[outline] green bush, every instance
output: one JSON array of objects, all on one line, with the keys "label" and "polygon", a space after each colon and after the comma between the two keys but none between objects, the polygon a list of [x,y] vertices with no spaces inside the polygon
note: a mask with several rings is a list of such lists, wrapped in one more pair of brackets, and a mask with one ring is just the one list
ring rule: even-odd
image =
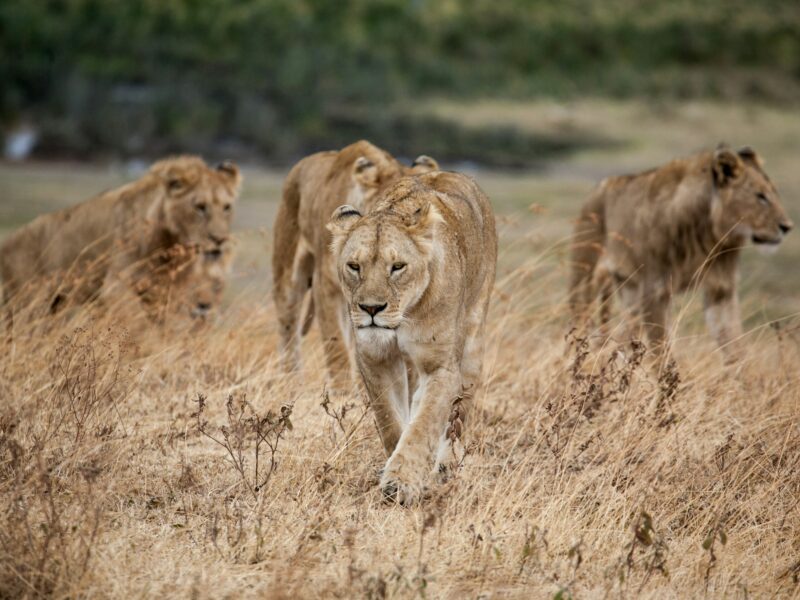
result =
[{"label": "green bush", "polygon": [[[793,1],[709,0],[705,3],[620,0],[341,0],[9,0],[0,5],[0,119],[8,123],[20,118],[34,119],[44,131],[42,149],[54,152],[144,154],[186,149],[205,151],[223,144],[270,158],[294,156],[340,139],[336,117],[346,111],[361,116],[347,134],[365,135],[383,126],[396,102],[420,95],[470,96],[595,95],[759,95],[782,101],[781,89],[795,90],[800,74],[800,5]],[[764,81],[787,82],[792,85],[766,85]]]}]

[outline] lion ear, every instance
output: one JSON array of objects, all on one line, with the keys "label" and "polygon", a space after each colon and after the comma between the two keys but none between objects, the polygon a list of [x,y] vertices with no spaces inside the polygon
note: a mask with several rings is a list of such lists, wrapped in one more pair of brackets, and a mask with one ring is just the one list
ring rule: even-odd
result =
[{"label": "lion ear", "polygon": [[358,184],[367,187],[373,187],[377,185],[378,177],[378,168],[371,160],[361,155],[354,163],[352,172],[353,178]]},{"label": "lion ear", "polygon": [[742,160],[738,154],[726,147],[718,147],[714,154],[712,165],[712,169],[715,181],[720,187],[724,187],[737,178],[742,172],[744,168]]},{"label": "lion ear", "polygon": [[761,158],[753,148],[749,146],[744,146],[738,149],[737,153],[741,159],[745,162],[749,163],[759,168],[763,168],[763,161]]},{"label": "lion ear", "polygon": [[332,235],[331,246],[332,255],[337,256],[347,236],[355,224],[362,216],[359,210],[350,205],[344,205],[335,209],[326,227]]},{"label": "lion ear", "polygon": [[217,164],[216,171],[228,180],[230,184],[237,192],[241,185],[242,177],[238,166],[232,162],[227,160]]},{"label": "lion ear", "polygon": [[334,210],[326,227],[334,236],[339,236],[346,235],[352,227],[362,216],[359,210],[350,205],[342,205]]},{"label": "lion ear", "polygon": [[416,172],[423,173],[433,171],[440,170],[438,162],[432,157],[423,154],[419,156],[413,161],[411,166]]},{"label": "lion ear", "polygon": [[189,181],[179,173],[174,171],[168,171],[164,178],[165,186],[169,195],[180,196],[190,187]]},{"label": "lion ear", "polygon": [[435,238],[437,225],[444,220],[441,214],[435,206],[429,201],[426,201],[412,213],[404,219],[407,230],[417,243],[429,249]]}]

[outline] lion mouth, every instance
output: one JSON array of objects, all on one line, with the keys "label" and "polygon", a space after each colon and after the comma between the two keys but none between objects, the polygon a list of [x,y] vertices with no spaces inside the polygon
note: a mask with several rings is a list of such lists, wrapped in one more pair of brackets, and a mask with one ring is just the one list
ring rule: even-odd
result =
[{"label": "lion mouth", "polygon": [[780,244],[782,240],[780,236],[775,237],[753,234],[751,238],[753,243],[757,245],[776,245]]},{"label": "lion mouth", "polygon": [[360,325],[359,324],[358,329],[368,329],[373,328],[378,329],[393,330],[397,329],[397,326],[385,326],[374,323],[369,323],[371,324],[364,325]]}]

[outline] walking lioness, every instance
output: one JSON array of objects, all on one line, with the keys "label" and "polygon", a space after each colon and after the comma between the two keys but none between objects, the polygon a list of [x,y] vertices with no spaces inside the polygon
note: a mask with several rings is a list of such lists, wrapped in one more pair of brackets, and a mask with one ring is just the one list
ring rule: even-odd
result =
[{"label": "walking lioness", "polygon": [[489,200],[471,178],[450,172],[434,172],[397,181],[377,197],[373,210],[365,214],[350,205],[336,209],[328,226],[333,235],[332,251],[348,311],[357,364],[374,410],[380,435],[389,458],[382,475],[381,486],[385,496],[405,505],[420,499],[428,472],[446,473],[450,463],[458,460],[456,444],[480,380],[485,320],[495,276],[497,249],[495,222]]},{"label": "walking lioness", "polygon": [[733,342],[742,334],[736,288],[739,250],[749,242],[763,248],[775,248],[793,226],[780,202],[777,190],[765,173],[761,160],[754,150],[746,148],[735,151],[723,146],[716,150],[673,161],[659,168],[636,175],[611,177],[600,183],[583,208],[575,229],[572,251],[571,303],[575,318],[584,319],[596,295],[602,297],[601,322],[607,322],[609,315],[608,305],[612,292],[617,292],[623,303],[642,319],[650,341],[657,349],[666,342],[667,314],[672,294],[697,285],[702,286],[707,326],[729,359],[736,358]]},{"label": "walking lioness", "polygon": [[[334,208],[346,202],[363,211],[369,210],[377,191],[406,174],[417,174],[438,169],[438,164],[431,158],[423,155],[417,158],[410,167],[403,166],[389,153],[362,139],[338,151],[320,152],[304,158],[293,167],[285,181],[282,200],[275,219],[273,253],[273,293],[279,325],[283,363],[287,371],[296,370],[299,364],[300,333],[306,331],[315,317],[320,328],[328,371],[328,386],[330,391],[344,391],[349,384],[350,376],[348,353],[346,316],[333,261],[330,256],[330,234],[324,227]],[[312,297],[305,318],[301,318],[302,301],[310,288]]]}]

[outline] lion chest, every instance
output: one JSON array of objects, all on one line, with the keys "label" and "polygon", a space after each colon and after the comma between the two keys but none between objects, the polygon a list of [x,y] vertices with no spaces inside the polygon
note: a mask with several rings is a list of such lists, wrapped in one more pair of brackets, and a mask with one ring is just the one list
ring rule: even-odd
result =
[{"label": "lion chest", "polygon": [[453,347],[452,340],[446,335],[440,332],[433,331],[429,328],[422,328],[416,331],[401,327],[397,332],[397,347],[404,360],[409,364],[413,365],[418,372],[422,374],[432,373],[449,362],[452,357]]}]

